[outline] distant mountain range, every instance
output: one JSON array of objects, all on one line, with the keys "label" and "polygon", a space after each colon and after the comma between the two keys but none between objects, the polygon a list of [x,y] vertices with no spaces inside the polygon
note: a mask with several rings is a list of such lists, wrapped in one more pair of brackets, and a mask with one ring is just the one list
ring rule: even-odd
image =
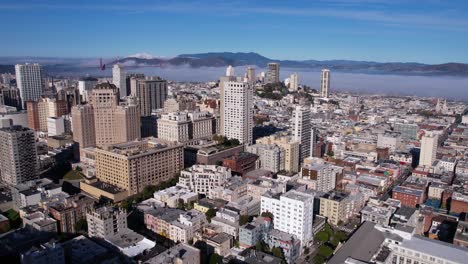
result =
[{"label": "distant mountain range", "polygon": [[[172,58],[158,58],[145,53],[139,53],[120,59],[109,62],[107,62],[108,68],[113,64],[117,63],[121,63],[129,67],[155,67],[178,66],[187,66],[195,68],[209,67],[245,66],[250,65],[265,68],[269,62],[279,62],[282,68],[291,68],[317,70],[327,68],[333,71],[343,72],[358,73],[390,74],[405,75],[435,75],[458,76],[468,77],[468,64],[459,63],[429,64],[416,63],[386,62],[385,63],[368,61],[334,60],[277,60],[268,58],[253,52],[246,53],[240,52],[236,53],[228,52],[209,52],[211,53],[188,54],[182,54]],[[47,58],[38,58],[28,57],[26,61],[34,62],[36,61],[44,65],[46,72],[52,73],[69,72],[79,72],[83,69],[95,67],[96,63],[88,59]],[[25,62],[25,58],[0,58],[0,72],[14,72],[14,68],[12,64]]]},{"label": "distant mountain range", "polygon": [[384,63],[368,61],[334,60],[327,60],[323,61],[315,60],[305,60],[301,61],[293,60],[277,60],[268,58],[253,52],[248,53],[217,52],[190,54],[182,54],[176,57],[167,59],[161,58],[131,57],[122,58],[113,62],[136,66],[174,66],[187,65],[194,68],[203,67],[225,67],[229,65],[236,66],[244,66],[249,65],[261,67],[265,67],[270,62],[276,62],[280,63],[281,67],[290,68],[317,69],[327,68],[331,70],[346,72],[378,73],[389,74],[400,74],[423,75],[433,74],[438,75],[449,75],[468,76],[468,64],[458,63],[449,63],[432,65],[412,62],[408,63],[394,62]]}]

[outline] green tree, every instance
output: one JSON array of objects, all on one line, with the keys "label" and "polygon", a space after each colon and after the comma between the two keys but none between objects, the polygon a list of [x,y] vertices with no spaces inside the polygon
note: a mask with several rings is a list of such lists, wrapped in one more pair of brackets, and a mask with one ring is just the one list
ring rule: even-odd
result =
[{"label": "green tree", "polygon": [[317,254],[322,256],[326,258],[329,258],[333,253],[333,249],[325,245],[323,245],[319,247],[318,252]]},{"label": "green tree", "polygon": [[261,241],[258,241],[256,245],[255,246],[255,247],[257,251],[266,252],[266,253],[270,251],[269,247],[263,240],[259,240]]},{"label": "green tree", "polygon": [[211,222],[211,219],[216,216],[216,212],[218,211],[212,208],[211,208],[205,213],[206,219],[207,217],[208,222]]},{"label": "green tree", "polygon": [[9,223],[11,228],[13,229],[17,229],[17,228],[21,227],[22,223],[22,219],[20,217],[18,212],[12,209],[10,209],[3,214],[9,219],[10,223]]},{"label": "green tree", "polygon": [[239,225],[241,226],[249,222],[249,218],[251,218],[247,215],[241,215],[239,221]]},{"label": "green tree", "polygon": [[222,261],[222,257],[219,255],[215,253],[214,253],[210,255],[209,260],[209,264],[217,264],[221,262]]},{"label": "green tree", "polygon": [[325,231],[321,231],[316,234],[315,239],[317,241],[321,241],[319,242],[326,243],[329,239],[329,234]]},{"label": "green tree", "polygon": [[84,233],[87,232],[88,228],[86,219],[84,218],[82,218],[76,222],[75,227],[75,231],[80,233]]},{"label": "green tree", "polygon": [[267,217],[273,220],[274,219],[274,215],[270,212],[264,212],[260,215],[263,217]]},{"label": "green tree", "polygon": [[277,247],[273,247],[271,251],[272,254],[277,257],[283,259],[285,259],[284,253],[282,249],[282,248]]}]

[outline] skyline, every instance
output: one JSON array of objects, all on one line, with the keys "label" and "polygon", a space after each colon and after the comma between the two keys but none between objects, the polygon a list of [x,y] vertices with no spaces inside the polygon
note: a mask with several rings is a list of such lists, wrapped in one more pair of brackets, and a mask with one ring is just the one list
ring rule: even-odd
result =
[{"label": "skyline", "polygon": [[[416,62],[434,64],[453,62],[468,63],[468,54],[462,51],[468,44],[468,19],[463,12],[468,6],[464,1],[445,1],[431,0],[422,6],[415,1],[362,0],[337,0],[313,2],[295,1],[294,6],[278,1],[258,1],[254,4],[243,1],[144,1],[94,1],[84,0],[79,5],[69,2],[53,3],[49,1],[25,1],[21,3],[10,1],[0,4],[0,13],[6,20],[21,21],[10,25],[9,41],[0,43],[0,48],[3,52],[0,56],[63,57],[91,58],[96,57],[121,57],[137,53],[148,53],[158,57],[172,57],[180,54],[227,51],[234,52],[256,52],[270,58],[298,60],[310,59],[323,60],[332,60],[336,59],[385,62]],[[29,26],[40,21],[40,27],[36,28]],[[31,39],[37,39],[36,45],[31,45]]]}]

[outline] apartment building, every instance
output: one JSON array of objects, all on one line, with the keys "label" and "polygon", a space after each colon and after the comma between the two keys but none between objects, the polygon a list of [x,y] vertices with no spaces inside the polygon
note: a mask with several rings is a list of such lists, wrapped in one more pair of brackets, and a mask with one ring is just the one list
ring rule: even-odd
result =
[{"label": "apartment building", "polygon": [[104,238],[118,234],[127,231],[127,214],[124,209],[108,206],[103,207],[90,209],[86,212],[86,216],[88,228],[88,235],[91,237],[95,237]]},{"label": "apartment building", "polygon": [[211,196],[211,192],[214,188],[219,187],[224,185],[231,176],[231,170],[225,167],[213,165],[193,165],[193,166],[182,171],[181,171],[178,185],[185,187],[194,192],[199,194],[203,194],[209,197]]},{"label": "apartment building", "polygon": [[320,197],[320,209],[319,213],[320,215],[328,218],[328,222],[334,225],[338,225],[341,221],[342,222],[346,221],[347,217],[347,199],[348,195],[344,193],[338,192],[330,192]]},{"label": "apartment building", "polygon": [[294,235],[300,240],[303,246],[309,245],[313,238],[312,230],[313,220],[313,212],[314,196],[310,194],[301,192],[295,190],[291,190],[281,195],[272,195],[269,193],[264,194],[261,198],[261,212],[271,212],[274,216],[274,225],[275,229]]},{"label": "apartment building", "polygon": [[104,148],[96,149],[96,176],[100,181],[108,183],[127,190],[129,195],[137,194],[143,190],[145,186],[158,184],[171,179],[183,168],[183,145],[154,138],[147,138],[147,139],[111,145]]}]

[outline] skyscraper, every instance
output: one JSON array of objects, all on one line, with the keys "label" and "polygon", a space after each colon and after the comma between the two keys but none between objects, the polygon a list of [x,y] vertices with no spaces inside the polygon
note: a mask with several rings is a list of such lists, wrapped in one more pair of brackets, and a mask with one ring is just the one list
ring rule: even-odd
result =
[{"label": "skyscraper", "polygon": [[78,88],[79,92],[81,98],[80,99],[81,102],[87,102],[89,99],[89,97],[93,88],[98,84],[98,79],[91,77],[87,77],[79,80],[78,84]]},{"label": "skyscraper", "polygon": [[127,89],[126,84],[127,86],[126,79],[126,74],[124,69],[123,66],[119,65],[120,64],[115,64],[113,67],[113,84],[118,88],[120,96],[120,98],[127,96]]},{"label": "skyscraper", "polygon": [[293,91],[297,91],[298,89],[298,81],[299,83],[298,75],[297,73],[293,73],[292,75],[291,73],[289,80],[290,78],[289,90]]},{"label": "skyscraper", "polygon": [[224,135],[224,115],[222,114],[224,111],[224,102],[222,99],[224,96],[225,83],[229,81],[239,81],[234,74],[234,69],[232,66],[228,66],[226,70],[226,76],[222,76],[219,81],[220,95],[221,100],[220,101],[220,114],[221,112],[220,121],[220,133]]},{"label": "skyscraper", "polygon": [[95,128],[94,111],[92,106],[88,104],[89,105],[78,105],[73,107],[71,113],[73,119],[72,126],[73,136],[73,140],[79,144],[80,150],[84,148],[97,146],[96,145]]},{"label": "skyscraper", "polygon": [[436,134],[432,133],[428,133],[422,137],[421,141],[421,145],[420,156],[419,165],[424,166],[432,166],[432,163],[435,161],[436,157],[438,140],[438,136]]},{"label": "skyscraper", "polygon": [[113,84],[107,83],[103,83],[98,85],[93,89],[90,101],[90,103],[94,111],[94,116],[96,145],[101,146],[129,141],[140,138],[141,133],[140,128],[141,123],[139,109],[135,98],[129,97],[127,103],[123,103],[119,104],[118,91],[117,87]]},{"label": "skyscraper", "polygon": [[139,102],[140,106],[141,116],[150,116],[153,110],[159,109],[164,107],[164,101],[166,100],[168,92],[167,89],[167,81],[162,79],[158,77],[148,77],[144,78],[132,78],[130,82],[131,84],[131,95],[139,98]]},{"label": "skyscraper", "polygon": [[293,112],[294,128],[294,139],[300,142],[300,163],[302,163],[305,158],[309,157],[312,151],[311,148],[311,138],[312,134],[311,125],[311,114],[310,107],[305,105],[300,105],[295,108]]},{"label": "skyscraper", "polygon": [[27,103],[28,123],[28,127],[34,130],[39,131],[48,132],[47,125],[48,121],[46,120],[50,117],[60,117],[68,114],[67,103],[66,101],[49,98],[41,98],[37,101],[28,101]]},{"label": "skyscraper", "polygon": [[223,131],[225,136],[230,139],[238,139],[241,144],[252,144],[253,116],[253,85],[246,82],[228,81],[223,83],[224,87],[221,99],[223,108],[221,113],[224,127]]},{"label": "skyscraper", "polygon": [[38,166],[36,145],[34,131],[20,126],[12,126],[0,129],[0,155],[1,177],[2,181],[8,184],[15,185],[29,181],[37,178],[37,170]]},{"label": "skyscraper", "polygon": [[229,65],[226,70],[226,76],[231,77],[235,76],[235,74],[234,67],[233,67],[230,65]]},{"label": "skyscraper", "polygon": [[268,63],[268,64],[265,83],[278,83],[279,81],[280,64],[278,63]]},{"label": "skyscraper", "polygon": [[328,98],[329,94],[330,84],[330,70],[326,69],[323,69],[321,73],[321,88],[320,93],[321,97]]},{"label": "skyscraper", "polygon": [[255,68],[254,68],[250,66],[249,66],[246,71],[246,77],[247,81],[251,83],[255,83],[256,79],[255,70]]},{"label": "skyscraper", "polygon": [[37,101],[41,97],[45,85],[44,84],[42,66],[38,64],[27,64],[19,64],[15,65],[16,79],[22,101],[23,108],[26,108],[26,101]]}]

